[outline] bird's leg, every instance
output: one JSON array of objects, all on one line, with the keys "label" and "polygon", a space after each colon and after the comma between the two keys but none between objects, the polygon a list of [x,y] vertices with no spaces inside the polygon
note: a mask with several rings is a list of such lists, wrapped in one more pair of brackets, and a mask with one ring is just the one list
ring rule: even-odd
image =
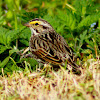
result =
[{"label": "bird's leg", "polygon": [[[25,54],[27,54],[25,53],[29,51],[29,47],[28,47],[24,49],[23,49],[16,53],[19,54],[21,56]],[[22,54],[22,52],[23,52],[23,53]]]},{"label": "bird's leg", "polygon": [[29,50],[29,47],[27,48],[23,51],[22,55],[26,54]]},{"label": "bird's leg", "polygon": [[33,58],[33,57],[32,53],[28,53],[30,54],[25,54],[21,56],[21,60],[23,58]]},{"label": "bird's leg", "polygon": [[46,76],[49,74],[47,73],[51,71],[51,66],[48,62],[47,64],[44,64],[44,68],[43,69],[45,73]]},{"label": "bird's leg", "polygon": [[19,54],[21,56],[20,59],[25,58],[33,58],[33,55],[31,53],[27,54],[28,50],[29,52],[29,47],[25,48],[27,49],[23,49],[16,53]]}]

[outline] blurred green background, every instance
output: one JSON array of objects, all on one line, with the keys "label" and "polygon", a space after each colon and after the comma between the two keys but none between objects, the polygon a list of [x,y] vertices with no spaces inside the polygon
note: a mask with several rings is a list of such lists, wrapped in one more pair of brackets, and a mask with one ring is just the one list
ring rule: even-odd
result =
[{"label": "blurred green background", "polygon": [[18,71],[23,70],[23,68],[27,69],[27,66],[30,70],[30,71],[34,70],[36,68],[37,62],[33,59],[28,59],[22,58],[24,59],[20,60],[20,57],[17,52],[29,46],[29,41],[31,34],[30,30],[24,26],[22,24],[34,18],[42,18],[49,22],[54,28],[55,29],[57,33],[61,34],[66,40],[68,44],[73,50],[75,57],[79,58],[79,62],[78,60],[77,63],[83,63],[89,58],[96,58],[100,57],[100,0],[22,0],[0,0],[0,74],[2,74],[2,70],[6,73],[11,73],[14,71]]}]

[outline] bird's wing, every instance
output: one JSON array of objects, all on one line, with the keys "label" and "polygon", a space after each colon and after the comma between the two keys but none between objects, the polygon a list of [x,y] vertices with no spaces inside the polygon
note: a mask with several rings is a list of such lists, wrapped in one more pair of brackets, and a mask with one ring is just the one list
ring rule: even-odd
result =
[{"label": "bird's wing", "polygon": [[40,59],[45,62],[51,62],[53,64],[60,64],[64,63],[68,58],[69,60],[71,56],[72,58],[72,53],[69,47],[63,37],[58,34],[53,32],[53,33],[48,32],[50,33],[46,34],[44,33],[37,36],[31,36],[30,43],[30,49],[33,54],[34,54]]}]

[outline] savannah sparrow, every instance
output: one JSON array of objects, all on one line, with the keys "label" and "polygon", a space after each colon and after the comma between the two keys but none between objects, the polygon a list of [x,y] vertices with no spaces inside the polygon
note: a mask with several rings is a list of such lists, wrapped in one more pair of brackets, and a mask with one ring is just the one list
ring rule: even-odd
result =
[{"label": "savannah sparrow", "polygon": [[56,33],[56,32],[53,28],[48,22],[44,20],[39,18],[34,18],[36,19],[33,19],[24,25],[30,28],[31,32],[31,36],[29,44],[29,48],[32,54],[32,55],[36,60],[46,64],[48,64],[48,63],[54,66],[60,65],[64,66],[65,64],[65,62],[67,62],[67,66],[71,66],[72,67],[72,71],[76,74],[81,74],[81,72],[78,65],[74,62],[74,59],[73,54],[71,50],[66,42],[63,37]]}]

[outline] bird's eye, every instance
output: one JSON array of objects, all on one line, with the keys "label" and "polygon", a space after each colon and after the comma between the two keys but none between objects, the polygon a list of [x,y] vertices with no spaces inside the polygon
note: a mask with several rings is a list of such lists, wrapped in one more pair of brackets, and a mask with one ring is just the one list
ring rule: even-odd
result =
[{"label": "bird's eye", "polygon": [[35,23],[35,25],[40,25],[37,23]]}]

